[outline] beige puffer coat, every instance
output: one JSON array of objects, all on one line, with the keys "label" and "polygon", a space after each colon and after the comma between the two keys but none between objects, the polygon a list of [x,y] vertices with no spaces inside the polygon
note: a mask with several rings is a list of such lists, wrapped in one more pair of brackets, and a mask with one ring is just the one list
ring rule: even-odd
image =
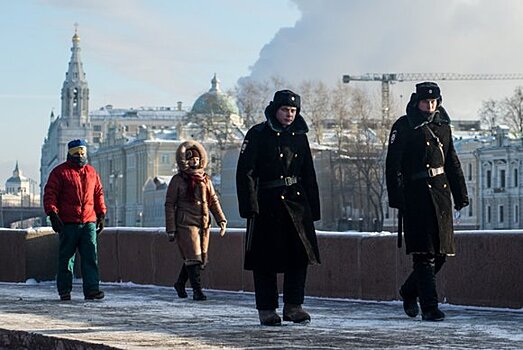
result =
[{"label": "beige puffer coat", "polygon": [[[187,265],[201,263],[206,265],[209,241],[210,227],[210,213],[212,213],[217,223],[227,222],[210,178],[204,171],[208,161],[207,154],[203,146],[195,140],[182,142],[176,152],[176,159],[179,171],[170,181],[166,195],[165,206],[166,232],[176,232],[176,238],[181,254]],[[191,169],[185,157],[186,150],[196,148],[200,155],[200,169]],[[191,176],[198,176],[203,180],[197,182],[194,191],[194,196],[190,197],[190,186]]]}]

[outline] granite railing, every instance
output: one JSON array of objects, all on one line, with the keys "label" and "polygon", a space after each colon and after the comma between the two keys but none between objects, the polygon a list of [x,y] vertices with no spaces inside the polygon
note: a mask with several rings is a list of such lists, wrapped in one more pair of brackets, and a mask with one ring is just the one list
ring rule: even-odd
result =
[{"label": "granite railing", "polygon": [[[318,237],[322,263],[309,268],[306,295],[314,296],[368,300],[399,300],[398,289],[410,271],[412,263],[409,256],[405,255],[404,249],[396,249],[396,234],[346,233],[319,232]],[[464,231],[456,233],[457,255],[449,258],[438,276],[438,293],[441,300],[451,304],[523,309],[523,230],[504,231]],[[172,285],[177,277],[182,261],[176,244],[169,242],[162,228],[106,228],[99,238],[99,260],[101,280],[105,282],[132,282],[137,284]],[[29,279],[44,280],[55,280],[57,253],[57,235],[48,228],[22,230],[0,229],[0,281],[23,282]],[[252,272],[243,270],[244,229],[229,229],[224,238],[218,237],[217,230],[212,232],[209,253],[209,263],[202,275],[204,288],[237,291],[253,291]]]}]

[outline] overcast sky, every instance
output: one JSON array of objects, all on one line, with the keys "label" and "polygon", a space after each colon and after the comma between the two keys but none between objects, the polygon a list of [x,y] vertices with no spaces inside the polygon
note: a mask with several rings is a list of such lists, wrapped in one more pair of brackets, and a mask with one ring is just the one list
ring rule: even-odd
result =
[{"label": "overcast sky", "polygon": [[[340,81],[343,74],[386,73],[523,73],[523,0],[451,0],[429,1],[417,0],[227,0],[206,1],[142,0],[27,0],[23,1],[3,1],[0,16],[0,41],[2,48],[0,59],[0,119],[2,134],[0,141],[0,184],[2,188],[18,159],[26,175],[38,180],[41,146],[47,131],[51,109],[60,114],[60,92],[69,60],[74,23],[78,23],[82,59],[90,90],[90,109],[94,110],[106,104],[122,107],[157,106],[174,106],[180,100],[188,109],[198,96],[209,89],[212,76],[216,71],[224,89],[232,89],[240,77],[251,76],[258,79],[280,76],[293,83],[305,80],[321,80],[330,85]],[[509,97],[522,81],[451,81],[441,82],[444,104],[453,119],[475,119],[482,100]],[[406,102],[415,82],[393,84],[393,93],[399,101]],[[381,86],[378,82],[354,83],[376,94]]]}]

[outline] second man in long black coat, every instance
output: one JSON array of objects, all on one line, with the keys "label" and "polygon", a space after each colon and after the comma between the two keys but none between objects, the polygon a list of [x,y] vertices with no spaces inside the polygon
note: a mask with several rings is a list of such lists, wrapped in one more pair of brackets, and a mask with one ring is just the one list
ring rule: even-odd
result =
[{"label": "second man in long black coat", "polygon": [[403,217],[407,255],[412,253],[414,270],[400,289],[400,294],[403,299],[405,312],[413,318],[420,312],[416,301],[419,296],[423,320],[432,321],[444,320],[444,314],[439,310],[435,276],[445,261],[446,256],[455,254],[452,211],[452,197],[457,211],[469,204],[462,168],[453,145],[449,116],[441,104],[442,99],[439,86],[432,82],[424,82],[416,85],[416,91],[412,95],[407,107],[407,114],[399,118],[394,124],[391,131],[386,162],[386,175],[389,205],[398,209]]},{"label": "second man in long black coat", "polygon": [[310,316],[301,307],[304,300],[304,289],[308,265],[320,262],[314,222],[320,219],[320,208],[318,188],[311,152],[306,134],[309,130],[300,112],[300,96],[289,90],[283,90],[275,93],[273,100],[265,109],[266,121],[251,128],[244,139],[237,167],[237,187],[240,215],[249,220],[246,238],[245,269],[253,271],[256,303],[262,325],[278,325],[282,322],[276,311],[278,303],[277,273],[284,273],[283,298],[284,303],[283,320],[298,323],[310,321]]}]

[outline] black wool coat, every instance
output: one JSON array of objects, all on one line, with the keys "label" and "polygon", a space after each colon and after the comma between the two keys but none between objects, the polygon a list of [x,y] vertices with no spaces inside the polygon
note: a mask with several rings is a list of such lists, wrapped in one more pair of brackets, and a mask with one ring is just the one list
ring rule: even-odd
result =
[{"label": "black wool coat", "polygon": [[[248,219],[244,267],[248,270],[260,270],[274,272],[284,272],[293,268],[300,268],[320,262],[316,233],[313,221],[320,220],[320,207],[318,187],[311,152],[306,134],[308,128],[302,117],[298,115],[293,123],[285,129],[275,120],[273,116],[269,114],[268,121],[252,127],[245,136],[238,162],[236,178],[240,216]],[[263,187],[267,182],[293,176],[298,177],[298,182],[289,186],[282,186],[267,188]]]},{"label": "black wool coat", "polygon": [[[417,100],[413,97],[407,108],[407,114],[399,118],[393,125],[391,130],[386,161],[386,181],[390,206],[401,210],[403,217],[405,240],[407,253],[425,253],[455,255],[455,248],[453,226],[453,211],[451,195],[456,206],[460,208],[468,205],[467,191],[461,166],[453,144],[449,118],[443,107],[439,106],[435,114],[428,120],[417,108]],[[444,168],[444,173],[432,177],[428,177],[428,168]]]}]

